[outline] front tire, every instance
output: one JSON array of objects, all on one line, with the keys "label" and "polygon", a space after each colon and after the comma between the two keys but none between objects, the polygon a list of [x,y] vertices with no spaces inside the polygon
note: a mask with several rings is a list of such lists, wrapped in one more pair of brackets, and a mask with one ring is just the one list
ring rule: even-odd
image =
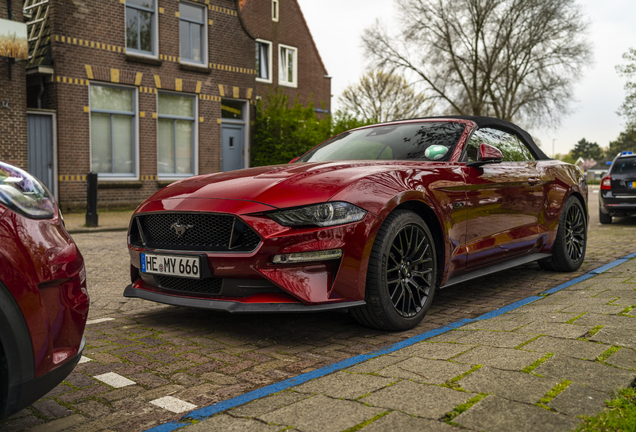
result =
[{"label": "front tire", "polygon": [[539,262],[542,268],[548,270],[564,272],[573,272],[580,268],[585,256],[587,240],[587,221],[586,214],[581,204],[577,198],[571,196],[566,202],[562,212],[556,238],[551,257],[545,260]]},{"label": "front tire", "polygon": [[604,213],[599,209],[599,220],[601,224],[611,224],[612,222],[612,216]]},{"label": "front tire", "polygon": [[435,245],[429,229],[424,221],[413,212],[402,210],[398,210],[389,215],[378,232],[370,255],[365,295],[366,305],[350,310],[353,317],[363,325],[383,330],[400,331],[411,329],[421,322],[432,303],[437,281],[437,263]]}]

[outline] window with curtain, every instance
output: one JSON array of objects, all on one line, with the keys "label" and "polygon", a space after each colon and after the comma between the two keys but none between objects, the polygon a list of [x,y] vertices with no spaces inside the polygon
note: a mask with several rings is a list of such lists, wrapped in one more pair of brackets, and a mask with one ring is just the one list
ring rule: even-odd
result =
[{"label": "window with curtain", "polygon": [[297,87],[297,48],[288,46],[280,45],[279,60],[279,84],[288,86]]},{"label": "window with curtain", "polygon": [[206,17],[206,10],[204,6],[197,5],[185,2],[179,2],[180,29],[180,43],[181,59],[187,61],[206,64],[206,27],[205,23]]},{"label": "window with curtain", "polygon": [[183,176],[194,175],[195,116],[195,97],[185,96],[166,93],[158,93],[158,174],[165,176]]},{"label": "window with curtain", "polygon": [[260,40],[256,40],[256,63],[257,79],[260,81],[271,82],[271,49],[272,45],[271,42]]},{"label": "window with curtain", "polygon": [[126,0],[126,45],[127,51],[144,54],[155,55],[154,43],[155,35],[155,0]]},{"label": "window with curtain", "polygon": [[135,176],[135,136],[134,132],[136,111],[134,89],[96,85],[91,85],[90,89],[91,135],[91,171],[107,176]]}]

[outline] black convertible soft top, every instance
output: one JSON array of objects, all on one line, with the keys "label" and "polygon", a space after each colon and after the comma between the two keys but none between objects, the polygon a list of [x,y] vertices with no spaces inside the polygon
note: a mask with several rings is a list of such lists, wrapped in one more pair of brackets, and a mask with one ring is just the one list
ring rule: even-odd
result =
[{"label": "black convertible soft top", "polygon": [[510,133],[515,135],[530,147],[532,151],[538,160],[547,160],[551,159],[543,153],[543,152],[534,141],[528,132],[516,125],[510,122],[496,118],[480,116],[440,116],[436,117],[427,117],[421,119],[456,119],[467,120],[475,122],[479,128],[483,128],[490,127]]}]

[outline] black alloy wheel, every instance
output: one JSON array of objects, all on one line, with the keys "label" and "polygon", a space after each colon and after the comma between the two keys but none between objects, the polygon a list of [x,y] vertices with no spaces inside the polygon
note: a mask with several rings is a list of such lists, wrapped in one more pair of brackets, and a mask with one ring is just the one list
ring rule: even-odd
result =
[{"label": "black alloy wheel", "polygon": [[431,253],[432,249],[430,240],[420,226],[413,224],[404,227],[399,231],[392,244],[386,271],[386,277],[389,293],[393,306],[399,315],[409,318],[417,315],[425,305],[427,299],[434,287],[434,282],[431,277],[434,273],[432,268],[433,260]]},{"label": "black alloy wheel", "polygon": [[543,260],[539,261],[540,266],[546,270],[566,272],[571,272],[577,270],[583,262],[585,256],[587,241],[587,214],[579,200],[575,197],[571,195],[566,202],[563,208],[551,257]]},{"label": "black alloy wheel", "polygon": [[396,210],[386,218],[375,239],[369,259],[365,297],[366,305],[361,307],[351,309],[351,314],[363,325],[384,330],[399,331],[410,329],[420,323],[432,303],[437,281],[437,258],[435,244],[429,228],[419,216],[412,212],[404,210]]}]

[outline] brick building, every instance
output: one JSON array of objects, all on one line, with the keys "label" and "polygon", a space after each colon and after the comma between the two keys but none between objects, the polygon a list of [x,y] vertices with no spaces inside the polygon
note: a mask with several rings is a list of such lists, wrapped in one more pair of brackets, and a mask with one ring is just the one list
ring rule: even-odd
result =
[{"label": "brick building", "polygon": [[[4,56],[0,56],[0,160],[16,165],[24,169],[28,169],[28,154],[26,141],[27,137],[27,117],[26,110],[27,106],[25,68],[27,62]],[[23,23],[22,0],[0,1],[0,19]],[[0,27],[6,24],[0,23]]]},{"label": "brick building", "polygon": [[50,160],[40,162],[53,167],[51,190],[55,190],[63,209],[84,207],[86,200],[86,172],[99,172],[99,202],[101,207],[136,204],[170,182],[189,176],[249,167],[250,149],[250,119],[254,116],[254,102],[277,87],[305,103],[312,99],[317,107],[330,108],[330,80],[296,0],[58,0],[54,2],[26,0],[25,5],[33,4],[32,21],[46,14],[37,8],[48,8],[46,25],[35,31],[40,35],[38,47],[32,47],[31,60],[27,70],[29,122],[51,121],[51,140],[39,136],[42,145],[52,148]]}]

